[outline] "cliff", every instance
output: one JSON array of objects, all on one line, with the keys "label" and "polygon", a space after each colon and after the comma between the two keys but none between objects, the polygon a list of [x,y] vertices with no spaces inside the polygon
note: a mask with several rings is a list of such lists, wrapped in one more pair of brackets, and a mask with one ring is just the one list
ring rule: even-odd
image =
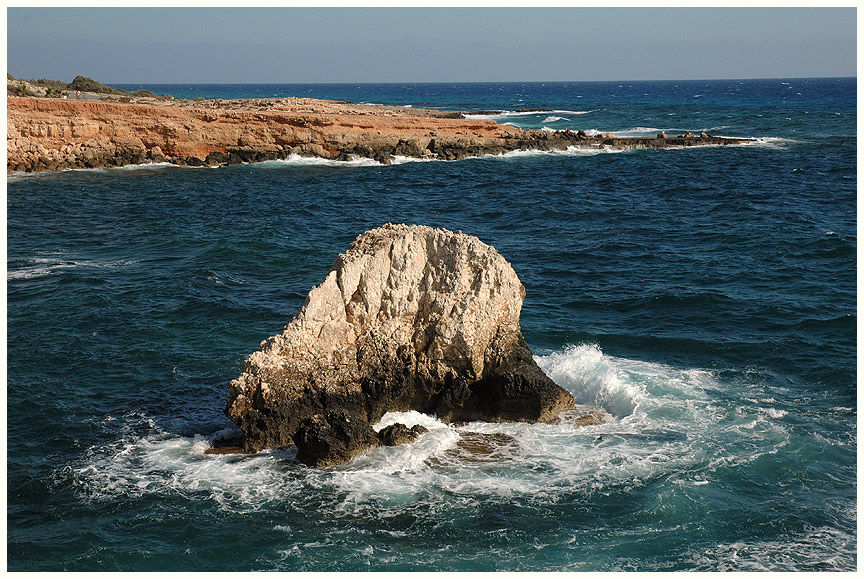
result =
[{"label": "cliff", "polygon": [[100,100],[50,99],[7,97],[7,171],[35,171],[116,166],[165,161],[181,165],[218,165],[279,159],[294,154],[342,160],[360,157],[371,158],[387,164],[397,155],[448,160],[519,150],[563,150],[570,146],[625,148],[737,144],[745,140],[693,135],[651,138],[615,138],[611,135],[588,136],[581,132],[526,130],[497,124],[493,121],[468,119],[457,113],[399,107],[369,105],[301,98],[222,100],[201,101],[113,98]]}]

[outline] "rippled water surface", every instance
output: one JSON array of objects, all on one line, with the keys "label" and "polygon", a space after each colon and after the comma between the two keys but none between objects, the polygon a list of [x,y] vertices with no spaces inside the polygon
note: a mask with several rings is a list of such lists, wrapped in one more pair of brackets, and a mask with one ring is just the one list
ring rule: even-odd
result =
[{"label": "rippled water surface", "polygon": [[[805,80],[527,85],[306,86],[307,96],[480,111],[520,126],[605,130],[628,134],[689,130],[758,138],[753,145],[655,151],[532,153],[449,162],[409,162],[388,166],[334,163],[299,159],[215,169],[156,166],[7,177],[7,545],[9,570],[575,570],[854,570],[856,560],[856,132],[854,79]],[[222,412],[228,383],[261,340],[279,331],[356,235],[387,222],[423,223],[476,235],[507,257],[527,289],[521,326],[540,366],[582,404],[601,405],[612,419],[596,426],[473,423],[456,427],[416,413],[385,416],[382,422],[422,423],[430,430],[411,445],[377,449],[343,466],[315,470],[296,464],[292,448],[247,456],[204,456],[210,441],[233,431]],[[196,88],[213,96],[266,96],[246,87]]]}]

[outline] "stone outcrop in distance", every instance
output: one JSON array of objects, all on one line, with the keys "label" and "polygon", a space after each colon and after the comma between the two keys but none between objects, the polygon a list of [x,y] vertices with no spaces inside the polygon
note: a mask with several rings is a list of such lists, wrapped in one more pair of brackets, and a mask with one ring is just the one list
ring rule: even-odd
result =
[{"label": "stone outcrop in distance", "polygon": [[289,158],[293,155],[317,157],[339,161],[368,157],[386,165],[398,157],[452,160],[524,150],[559,151],[571,148],[607,148],[611,149],[660,148],[742,144],[749,140],[699,135],[650,138],[616,138],[611,132],[594,135],[566,130],[553,132],[512,127],[486,119],[468,118],[457,112],[356,104],[301,98],[189,101],[140,98],[132,102],[118,102],[116,98],[96,101],[8,97],[7,102],[7,171],[49,171],[76,168],[111,167],[159,162],[191,166],[221,166]]}]

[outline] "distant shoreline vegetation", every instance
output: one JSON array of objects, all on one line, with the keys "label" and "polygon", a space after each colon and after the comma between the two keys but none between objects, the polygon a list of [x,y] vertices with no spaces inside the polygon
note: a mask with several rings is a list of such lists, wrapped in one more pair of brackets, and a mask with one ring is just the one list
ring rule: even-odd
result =
[{"label": "distant shoreline vegetation", "polygon": [[[146,89],[140,89],[133,92],[105,85],[93,79],[79,75],[75,77],[71,83],[43,78],[39,79],[17,79],[7,72],[7,94],[24,97],[29,96],[33,97],[40,96],[61,98],[68,97],[71,91],[77,91],[100,94],[125,96],[130,97],[170,98],[169,95],[158,95]],[[45,95],[35,92],[34,88],[44,89]]]}]

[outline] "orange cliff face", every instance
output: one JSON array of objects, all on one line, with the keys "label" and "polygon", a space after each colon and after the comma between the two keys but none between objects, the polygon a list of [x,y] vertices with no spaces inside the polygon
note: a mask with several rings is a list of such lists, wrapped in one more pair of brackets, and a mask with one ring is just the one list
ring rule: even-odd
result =
[{"label": "orange cliff face", "polygon": [[387,165],[397,156],[451,160],[521,150],[561,151],[570,147],[626,149],[739,144],[749,141],[688,133],[676,136],[617,138],[609,132],[591,136],[583,132],[531,130],[499,125],[493,121],[467,119],[456,113],[400,107],[374,106],[303,98],[188,101],[169,101],[147,98],[134,102],[24,98],[7,97],[7,172],[107,167],[165,161],[180,165],[225,165],[285,158],[293,154],[340,160],[365,157]]},{"label": "orange cliff face", "polygon": [[180,164],[217,164],[233,159],[232,153],[242,161],[284,157],[293,153],[332,158],[358,151],[368,157],[381,150],[396,151],[402,144],[403,152],[411,156],[422,156],[434,137],[447,140],[459,139],[486,145],[519,131],[490,121],[457,118],[452,114],[408,108],[361,105],[310,99],[254,99],[238,101],[171,102],[131,103],[8,97],[7,103],[7,170],[25,171],[108,166],[166,160]]}]

